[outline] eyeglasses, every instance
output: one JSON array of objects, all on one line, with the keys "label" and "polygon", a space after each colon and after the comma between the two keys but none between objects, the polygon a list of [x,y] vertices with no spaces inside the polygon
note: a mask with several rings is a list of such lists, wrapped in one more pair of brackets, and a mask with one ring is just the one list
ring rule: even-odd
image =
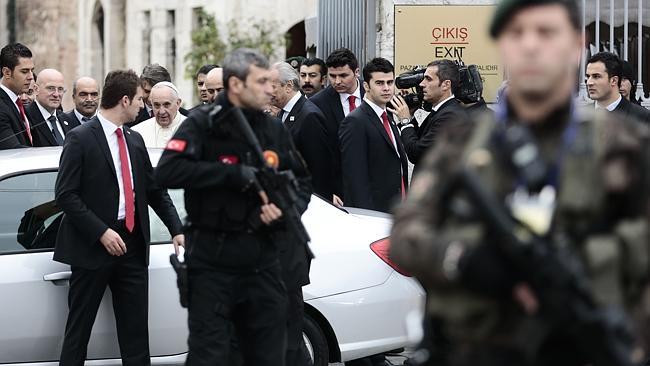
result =
[{"label": "eyeglasses", "polygon": [[66,89],[62,87],[48,86],[44,88],[49,94],[53,94],[56,92],[58,92],[60,94],[64,94],[66,93]]}]

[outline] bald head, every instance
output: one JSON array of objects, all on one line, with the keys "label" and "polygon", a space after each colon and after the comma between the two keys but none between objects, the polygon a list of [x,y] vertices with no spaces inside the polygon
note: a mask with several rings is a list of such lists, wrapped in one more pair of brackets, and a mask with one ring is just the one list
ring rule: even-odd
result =
[{"label": "bald head", "polygon": [[175,85],[170,82],[159,82],[152,87],[149,99],[151,100],[152,108],[157,124],[164,128],[168,127],[176,117],[182,102],[179,96],[178,90]]},{"label": "bald head", "polygon": [[34,89],[35,95],[35,100],[45,109],[50,113],[54,113],[55,110],[60,107],[65,90],[64,85],[64,77],[62,73],[54,69],[43,69],[38,75],[36,84]]},{"label": "bald head", "polygon": [[99,86],[97,81],[93,78],[84,76],[76,80],[73,84],[73,100],[75,104],[75,108],[79,113],[88,118],[93,118],[98,107],[99,93]]},{"label": "bald head", "polygon": [[210,70],[206,76],[205,84],[208,94],[209,98],[209,102],[213,102],[216,98],[217,93],[221,92],[223,89],[223,68],[215,68]]}]

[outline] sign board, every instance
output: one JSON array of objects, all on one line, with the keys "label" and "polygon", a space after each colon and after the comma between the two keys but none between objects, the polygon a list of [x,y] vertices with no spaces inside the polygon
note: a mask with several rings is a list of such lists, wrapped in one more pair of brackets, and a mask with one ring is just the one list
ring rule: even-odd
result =
[{"label": "sign board", "polygon": [[400,5],[395,7],[395,60],[396,76],[417,66],[425,66],[430,62],[437,59],[444,59],[461,60],[466,64],[476,64],[483,79],[484,87],[483,95],[486,102],[490,103],[495,101],[497,91],[503,80],[503,69],[499,62],[498,54],[494,44],[489,35],[488,27],[496,5]]}]

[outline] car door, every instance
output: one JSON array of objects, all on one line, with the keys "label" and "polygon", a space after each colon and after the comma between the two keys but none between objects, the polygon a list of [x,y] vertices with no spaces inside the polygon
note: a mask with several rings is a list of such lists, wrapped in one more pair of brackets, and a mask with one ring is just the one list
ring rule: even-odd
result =
[{"label": "car door", "polygon": [[[67,299],[70,271],[69,266],[53,261],[52,257],[61,211],[54,203],[54,189],[56,171],[40,171],[16,175],[0,179],[0,365],[27,362],[57,361],[60,353],[68,310]],[[150,286],[150,337],[151,353],[152,357],[180,354],[187,351],[187,314],[179,305],[174,273],[169,264],[169,256],[173,251],[169,234],[156,216],[152,214],[152,241],[158,242],[151,247]],[[119,350],[110,294],[108,289],[96,318],[88,348],[88,359],[119,359]],[[182,193],[178,192],[175,200],[182,203]]]}]

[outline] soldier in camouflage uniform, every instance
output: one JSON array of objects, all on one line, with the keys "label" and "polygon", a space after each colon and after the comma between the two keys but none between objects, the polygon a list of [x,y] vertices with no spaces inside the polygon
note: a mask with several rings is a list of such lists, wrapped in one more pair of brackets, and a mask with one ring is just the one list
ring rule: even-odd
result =
[{"label": "soldier in camouflage uniform", "polygon": [[[572,98],[582,47],[577,5],[571,0],[504,0],[498,5],[490,31],[496,42],[509,77],[508,92],[498,106],[495,116],[487,115],[474,121],[457,121],[443,130],[438,144],[428,153],[422,170],[414,177],[409,195],[396,212],[390,255],[396,263],[416,276],[427,290],[427,326],[431,335],[432,365],[599,365],[594,355],[598,350],[580,349],[560,326],[548,324],[536,290],[525,281],[522,269],[512,265],[493,242],[493,232],[479,216],[451,209],[448,186],[455,173],[462,169],[469,170],[509,213],[555,248],[568,248],[582,269],[597,308],[623,309],[634,326],[627,359],[633,364],[642,360],[648,347],[642,333],[648,327],[643,304],[648,276],[650,254],[648,232],[648,178],[649,134],[646,126],[634,121],[617,120],[611,115],[599,115],[591,108],[578,108]],[[519,126],[529,133],[540,160],[549,167],[543,181],[544,189],[520,191],[521,178],[507,162],[518,157],[504,156],[502,138],[511,126]]]}]

